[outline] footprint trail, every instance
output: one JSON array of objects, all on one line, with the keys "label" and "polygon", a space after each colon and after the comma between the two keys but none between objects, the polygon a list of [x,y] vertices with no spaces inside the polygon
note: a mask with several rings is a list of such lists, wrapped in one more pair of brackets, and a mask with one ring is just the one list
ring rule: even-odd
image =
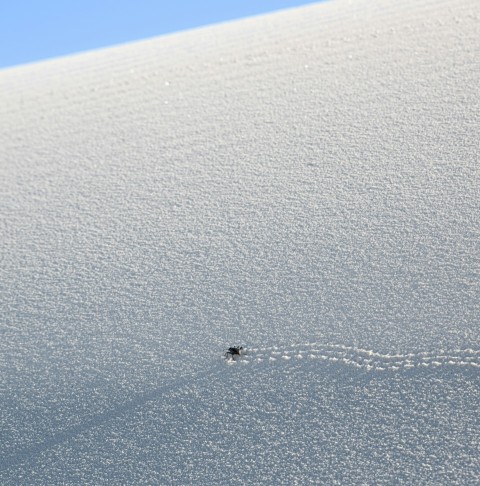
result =
[{"label": "footprint trail", "polygon": [[442,350],[435,352],[426,352],[402,354],[385,354],[371,350],[338,344],[325,344],[312,342],[287,346],[256,347],[248,348],[240,358],[228,360],[227,364],[231,365],[235,364],[242,365],[266,363],[273,363],[280,361],[316,360],[350,366],[369,371],[398,371],[419,368],[448,367],[454,366],[480,369],[480,350],[465,349]]}]

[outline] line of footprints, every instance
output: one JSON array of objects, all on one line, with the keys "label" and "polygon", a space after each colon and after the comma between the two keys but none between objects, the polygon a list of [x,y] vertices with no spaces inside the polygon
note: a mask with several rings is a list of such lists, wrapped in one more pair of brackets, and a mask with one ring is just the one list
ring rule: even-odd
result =
[{"label": "line of footprints", "polygon": [[247,348],[242,350],[240,356],[235,356],[227,360],[227,364],[232,365],[236,364],[241,365],[265,363],[274,363],[278,361],[301,360],[317,360],[332,363],[336,363],[354,367],[369,371],[395,371],[419,368],[439,367],[452,366],[474,368],[480,368],[480,350],[466,349],[443,350],[436,352],[426,352],[403,354],[384,354],[365,349],[337,344],[305,343],[287,347],[273,346],[269,347]]}]

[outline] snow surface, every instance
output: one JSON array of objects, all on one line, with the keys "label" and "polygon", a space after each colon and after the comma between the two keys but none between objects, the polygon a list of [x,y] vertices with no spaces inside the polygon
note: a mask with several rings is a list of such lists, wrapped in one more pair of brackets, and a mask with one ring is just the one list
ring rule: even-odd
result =
[{"label": "snow surface", "polygon": [[[480,308],[480,171],[479,167],[480,87],[480,8],[477,0],[339,0],[0,72],[1,295],[0,352],[0,481],[1,485],[54,484],[480,484]],[[222,355],[231,345],[247,346],[247,355],[227,362]]]}]

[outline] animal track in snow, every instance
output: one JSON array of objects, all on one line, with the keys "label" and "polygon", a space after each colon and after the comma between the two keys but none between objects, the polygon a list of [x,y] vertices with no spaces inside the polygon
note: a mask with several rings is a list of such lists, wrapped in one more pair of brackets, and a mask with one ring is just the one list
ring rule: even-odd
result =
[{"label": "animal track in snow", "polygon": [[278,346],[247,348],[245,352],[239,359],[226,361],[230,364],[244,364],[272,363],[280,361],[316,360],[333,363],[337,363],[358,368],[367,371],[397,371],[418,368],[427,368],[451,366],[474,368],[480,368],[480,350],[466,349],[441,350],[437,352],[425,352],[401,354],[385,354],[365,349],[337,344],[306,343],[282,347]]}]

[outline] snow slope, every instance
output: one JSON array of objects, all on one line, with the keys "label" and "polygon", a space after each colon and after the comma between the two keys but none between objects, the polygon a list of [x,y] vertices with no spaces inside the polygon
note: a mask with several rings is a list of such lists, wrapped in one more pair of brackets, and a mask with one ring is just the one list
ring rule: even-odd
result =
[{"label": "snow slope", "polygon": [[[479,90],[480,10],[477,0],[335,1],[22,67],[0,71],[1,296],[0,351],[0,484],[8,484],[261,484],[478,484],[480,480],[480,311],[480,247]],[[226,347],[246,345],[249,353],[232,364],[221,359]]]}]

